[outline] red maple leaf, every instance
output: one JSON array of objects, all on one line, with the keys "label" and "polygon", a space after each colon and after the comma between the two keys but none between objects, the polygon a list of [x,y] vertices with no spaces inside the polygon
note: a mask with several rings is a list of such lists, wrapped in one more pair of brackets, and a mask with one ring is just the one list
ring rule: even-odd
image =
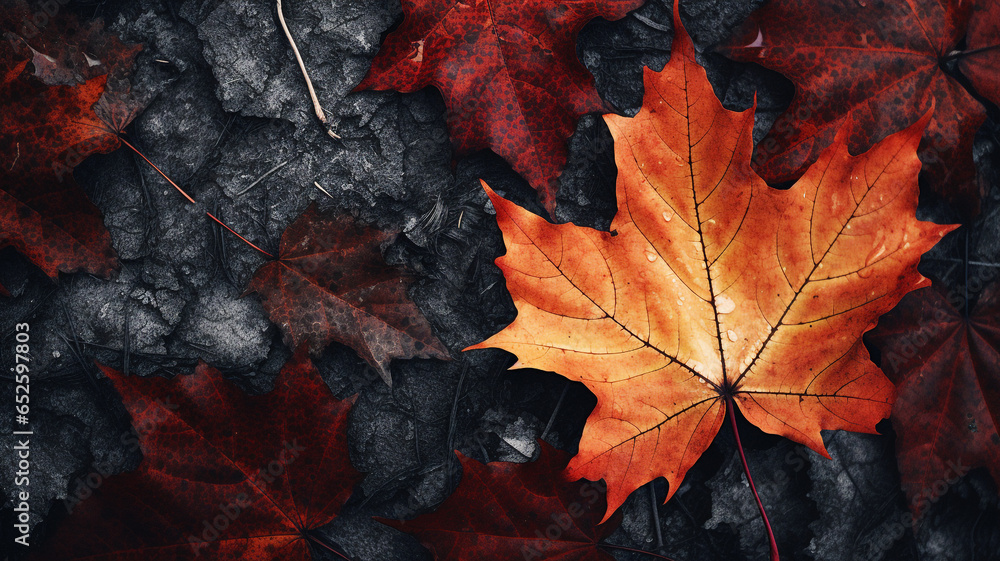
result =
[{"label": "red maple leaf", "polygon": [[448,111],[448,125],[456,151],[461,155],[488,148],[504,158],[535,188],[550,215],[554,210],[557,179],[567,159],[566,140],[572,135],[578,118],[585,113],[609,109],[596,92],[593,78],[576,56],[576,37],[585,24],[598,16],[616,20],[642,5],[642,0],[573,0],[559,3],[552,0],[513,1],[509,0],[403,0],[404,19],[399,28],[389,35],[372,64],[371,71],[357,88],[413,92],[432,84],[441,91]]},{"label": "red maple leaf", "polygon": [[[74,17],[61,14],[40,29],[33,27],[25,2],[6,2],[0,21],[5,40],[0,45],[0,64],[4,68],[0,82],[0,248],[12,246],[53,279],[61,272],[85,271],[105,277],[118,263],[99,210],[89,201],[74,180],[72,170],[90,154],[110,152],[119,146],[117,131],[126,125],[136,110],[124,96],[125,91],[107,92],[107,79],[113,75],[116,85],[142,47],[122,44],[115,36],[105,33],[100,22],[80,23]],[[114,127],[106,123],[114,119]]]},{"label": "red maple leaf", "polygon": [[[744,23],[722,50],[736,60],[757,63],[786,75],[797,86],[790,107],[781,115],[755,150],[755,169],[771,183],[796,180],[833,140],[837,130],[846,123],[850,124],[849,150],[859,155],[886,136],[913,124],[934,104],[935,112],[919,147],[924,172],[932,188],[963,211],[977,214],[980,198],[971,151],[975,133],[985,119],[985,108],[956,80],[942,69],[965,35],[973,5],[967,0],[918,0],[857,3],[852,0],[785,0],[768,2]],[[999,38],[994,34],[990,39],[995,45]]]},{"label": "red maple leaf", "polygon": [[976,92],[1000,106],[1000,3],[995,0],[978,0],[969,23],[966,52],[962,54],[959,64],[962,74],[969,78]]},{"label": "red maple leaf", "polygon": [[892,414],[893,425],[898,434],[897,455],[903,486],[914,514],[918,515],[950,485],[974,467],[986,466],[996,481],[1000,482],[1000,309],[1000,285],[994,284],[982,293],[974,310],[967,315],[957,307],[965,302],[962,296],[949,293],[943,285],[936,283],[906,296],[895,309],[881,318],[869,340],[882,350],[882,370],[897,386],[897,397]]},{"label": "red maple leaf", "polygon": [[600,524],[606,508],[605,486],[599,482],[565,480],[561,475],[570,455],[541,441],[541,456],[535,461],[523,464],[499,462],[484,464],[458,453],[463,471],[462,481],[453,494],[435,511],[408,521],[379,520],[388,525],[416,536],[434,555],[435,559],[452,561],[556,559],[571,561],[613,561],[614,557],[599,549],[600,542],[614,531],[622,520],[620,513],[604,524]]},{"label": "red maple leaf", "polygon": [[179,375],[172,379],[127,377],[105,366],[101,369],[111,379],[132,416],[144,458],[136,471],[113,476],[74,505],[72,512],[34,558],[41,560],[158,560],[207,559],[223,561],[250,560],[309,560],[309,543],[327,545],[309,531],[333,521],[361,477],[350,464],[347,440],[347,420],[352,400],[336,401],[311,362],[301,352],[285,366],[270,393],[249,397],[209,366],[201,364],[193,375]]},{"label": "red maple leaf", "polygon": [[[917,221],[918,173],[917,147],[931,113],[860,155],[848,154],[848,126],[789,190],[770,189],[750,168],[755,111],[732,112],[720,104],[675,11],[671,60],[661,72],[644,71],[644,105],[636,117],[604,116],[615,143],[618,211],[608,232],[567,224],[553,224],[488,190],[507,251],[497,260],[518,313],[513,322],[487,340],[465,349],[501,348],[518,356],[514,367],[550,371],[586,385],[598,399],[582,434],[578,455],[568,464],[571,475],[607,481],[609,509],[616,510],[634,490],[659,477],[666,477],[670,498],[727,420],[735,428],[735,410],[764,432],[785,436],[828,457],[822,435],[824,429],[876,433],[876,424],[890,413],[894,387],[870,360],[861,337],[908,292],[928,283],[917,271],[918,258],[954,227]],[[772,537],[772,560],[778,553]]]},{"label": "red maple leaf", "polygon": [[306,344],[314,355],[334,341],[350,346],[391,385],[389,363],[394,358],[450,358],[447,349],[433,334],[429,323],[406,293],[411,280],[402,269],[386,265],[379,246],[394,239],[396,234],[358,225],[349,215],[321,212],[314,203],[283,234],[278,259],[264,264],[255,273],[246,291],[258,293],[269,316],[284,331],[286,344],[293,348]]}]

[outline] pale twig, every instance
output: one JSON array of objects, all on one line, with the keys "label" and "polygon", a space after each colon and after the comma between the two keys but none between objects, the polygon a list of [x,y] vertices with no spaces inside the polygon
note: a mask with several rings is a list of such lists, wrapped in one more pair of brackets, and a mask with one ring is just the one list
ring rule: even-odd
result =
[{"label": "pale twig", "polygon": [[256,180],[235,195],[237,197],[241,196],[251,190],[255,186],[275,172],[287,165],[291,160],[287,160],[275,166],[261,176]]},{"label": "pale twig", "polygon": [[317,117],[323,125],[329,135],[333,138],[339,139],[342,138],[331,129],[324,111],[321,106],[306,68],[303,60],[287,25],[283,15],[282,0],[277,0],[277,8],[278,18],[291,47],[304,77],[313,106]]}]

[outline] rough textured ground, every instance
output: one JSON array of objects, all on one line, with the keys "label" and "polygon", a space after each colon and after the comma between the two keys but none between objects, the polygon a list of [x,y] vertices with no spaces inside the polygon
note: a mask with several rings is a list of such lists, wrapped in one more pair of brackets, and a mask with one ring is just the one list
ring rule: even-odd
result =
[{"label": "rough textured ground", "polygon": [[[127,131],[133,142],[202,203],[260,246],[275,250],[282,230],[312,201],[349,212],[363,221],[404,231],[386,253],[388,261],[408,266],[420,278],[411,295],[457,360],[394,361],[391,389],[350,350],[334,344],[317,363],[337,396],[360,394],[351,419],[351,459],[367,475],[342,517],[322,531],[356,561],[430,558],[414,539],[370,520],[372,516],[403,518],[424,512],[443,500],[459,479],[448,475],[453,448],[482,461],[527,461],[541,435],[558,447],[573,451],[595,398],[582,386],[545,372],[503,372],[512,359],[500,351],[459,352],[504,327],[516,313],[494,261],[502,250],[501,237],[478,178],[528,208],[540,210],[532,190],[497,156],[483,152],[454,162],[438,93],[431,89],[412,94],[349,92],[361,79],[384,34],[402,17],[398,0],[289,0],[284,10],[340,141],[330,139],[314,119],[302,80],[269,0],[140,0],[72,3],[66,8],[86,17],[101,15],[124,39],[145,44],[132,82],[153,101]],[[141,375],[182,373],[204,358],[249,392],[265,392],[289,353],[254,296],[240,296],[262,257],[209,221],[128,151],[90,158],[76,170],[79,181],[104,213],[123,267],[110,281],[77,274],[52,283],[10,251],[0,252],[0,280],[15,296],[0,302],[3,373],[14,323],[30,320],[36,353],[34,398],[33,537],[39,539],[66,518],[64,500],[84,482],[135,467],[140,455],[122,441],[130,423],[113,390],[92,368],[93,359]],[[996,486],[982,470],[973,471],[936,500],[918,529],[898,523],[906,509],[894,458],[892,428],[884,421],[882,435],[827,434],[832,461],[742,423],[744,444],[785,559],[843,561],[1000,559],[1000,508]],[[763,527],[745,482],[731,435],[723,431],[666,506],[663,481],[637,491],[624,507],[624,522],[610,542],[657,552],[680,561],[767,559]],[[642,97],[641,66],[660,68],[668,58],[672,24],[669,0],[653,0],[620,22],[592,21],[580,37],[578,54],[595,75],[600,93],[623,114],[635,114]],[[606,229],[614,212],[615,174],[609,134],[601,119],[587,115],[577,126],[556,219]],[[982,178],[994,187],[980,220],[943,241],[921,266],[961,288],[967,281],[960,259],[1000,262],[1000,148],[996,109],[977,141],[976,156]],[[747,108],[757,91],[758,137],[789,101],[793,87],[779,75],[707,52],[703,57],[717,93],[729,108]],[[706,50],[758,4],[752,0],[690,0],[681,9],[697,45]],[[948,208],[927,196],[921,217],[946,222],[956,219]],[[10,545],[11,505],[8,500],[0,517],[4,546]],[[1000,269],[973,268],[969,274],[980,283],[999,275]],[[0,468],[6,501],[13,469],[7,461]],[[651,557],[615,550],[616,558],[639,561]],[[10,415],[0,415],[0,430],[8,439]],[[4,400],[14,385],[5,374]]]}]

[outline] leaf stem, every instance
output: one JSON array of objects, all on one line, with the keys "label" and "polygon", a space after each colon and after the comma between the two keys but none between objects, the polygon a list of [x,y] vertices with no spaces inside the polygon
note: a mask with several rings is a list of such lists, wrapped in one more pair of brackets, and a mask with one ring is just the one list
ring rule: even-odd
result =
[{"label": "leaf stem", "polygon": [[675,561],[668,557],[655,553],[635,548],[606,543],[601,543],[597,546],[614,549],[647,555],[658,559],[662,559],[668,561]]},{"label": "leaf stem", "polygon": [[192,204],[197,204],[194,199],[171,179],[159,168],[142,153],[120,135],[118,135],[119,140],[138,155],[167,181],[171,185],[187,199]]},{"label": "leaf stem", "polygon": [[328,550],[332,552],[343,559],[350,561],[352,560],[343,554],[316,537],[307,532],[303,534],[310,540]]},{"label": "leaf stem", "polygon": [[251,247],[269,258],[273,259],[274,257],[271,253],[267,252],[251,242],[243,236],[238,233],[226,224],[209,212],[206,212],[206,215],[234,235]]},{"label": "leaf stem", "polygon": [[942,63],[946,63],[957,59],[993,50],[1000,49],[1000,44],[964,51],[957,51],[949,54],[941,59]]},{"label": "leaf stem", "polygon": [[[156,171],[186,199],[190,204],[197,204],[197,202],[142,153],[130,143],[119,135],[118,136],[119,141],[129,148],[139,156]],[[251,247],[269,258],[274,259],[273,255],[254,244],[217,218],[211,212],[206,212],[206,215]]]},{"label": "leaf stem", "polygon": [[735,405],[731,396],[726,396],[727,417],[729,417],[730,423],[745,473],[766,529],[769,541],[771,561],[779,561],[779,555],[774,534],[762,502],[757,491],[749,469],[747,461],[741,441],[735,416]]}]

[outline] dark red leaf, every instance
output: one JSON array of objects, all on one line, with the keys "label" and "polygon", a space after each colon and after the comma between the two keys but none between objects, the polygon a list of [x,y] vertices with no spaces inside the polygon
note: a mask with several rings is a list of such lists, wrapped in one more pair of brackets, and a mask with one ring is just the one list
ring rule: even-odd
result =
[{"label": "dark red leaf", "polygon": [[550,214],[554,211],[557,179],[567,159],[566,140],[572,135],[578,118],[585,113],[610,109],[596,93],[593,77],[576,56],[576,41],[579,31],[593,18],[619,19],[643,4],[642,0],[574,0],[562,3],[549,0],[466,2],[459,0],[403,0],[404,19],[400,27],[388,36],[359,89],[393,90],[412,92],[431,85],[441,90],[448,112],[448,126],[456,150],[461,156],[487,148],[505,158],[536,190]]},{"label": "dark red leaf", "polygon": [[282,370],[271,393],[249,397],[207,365],[201,364],[193,375],[181,375],[172,379],[127,377],[107,367],[102,367],[122,396],[139,437],[143,458],[138,470],[110,477],[74,506],[73,511],[34,559],[49,560],[87,559],[93,561],[210,559],[220,561],[284,559],[306,561],[311,559],[304,532],[332,522],[362,476],[351,467],[347,441],[347,419],[352,400],[336,401],[310,361],[301,352]]},{"label": "dark red leaf", "polygon": [[846,123],[850,124],[849,148],[852,154],[862,154],[880,140],[913,124],[934,104],[935,114],[925,131],[919,152],[930,187],[968,214],[979,212],[979,193],[971,151],[975,133],[985,119],[985,109],[955,80],[942,71],[942,64],[965,36],[972,4],[967,0],[924,0],[872,2],[813,0],[769,1],[746,21],[722,51],[734,59],[757,63],[786,75],[797,87],[791,105],[755,149],[755,167],[769,183],[796,180],[833,140],[837,130]]},{"label": "dark red leaf", "polygon": [[966,51],[960,59],[960,67],[963,75],[967,76],[978,94],[987,98],[995,104],[1000,105],[1000,3],[995,0],[977,0],[969,25]]},{"label": "dark red leaf", "polygon": [[[128,105],[124,91],[106,92],[107,78],[123,75],[141,47],[121,44],[114,36],[104,32],[100,23],[81,24],[73,17],[60,13],[39,29],[25,23],[33,21],[24,2],[6,2],[0,20],[5,39],[0,45],[0,63],[4,68],[0,87],[0,248],[12,246],[53,279],[61,272],[84,271],[106,277],[118,263],[99,210],[85,196],[73,179],[73,168],[91,154],[110,152],[120,145],[114,129],[104,121],[114,117],[116,126],[124,126],[137,108]],[[100,106],[104,119],[98,117],[94,106]]]},{"label": "dark red leaf", "polygon": [[433,512],[408,521],[379,520],[388,525],[416,536],[439,560],[458,561],[553,559],[568,561],[613,561],[613,557],[598,548],[598,544],[615,530],[621,521],[620,512],[603,524],[599,524],[606,510],[605,485],[585,480],[570,481],[561,477],[570,455],[541,441],[541,456],[536,461],[522,464],[501,462],[485,464],[458,454],[463,470],[462,481],[453,494]]},{"label": "dark red leaf", "polygon": [[280,326],[285,335],[285,342],[294,349],[306,343],[313,354],[318,354],[333,340],[350,346],[391,384],[389,364],[393,358],[449,358],[448,351],[434,335],[428,322],[408,296],[407,289],[412,280],[399,268],[386,265],[379,246],[392,240],[396,234],[358,225],[349,215],[321,213],[314,203],[283,233],[278,260],[266,263],[256,271],[247,290],[258,293],[271,320]]},{"label": "dark red leaf", "polygon": [[882,369],[897,386],[897,396],[891,419],[897,434],[897,457],[904,488],[915,516],[960,477],[975,467],[986,466],[996,481],[1000,482],[1000,300],[1000,285],[994,284],[981,294],[976,307],[967,318],[956,306],[964,303],[964,296],[949,293],[942,285],[935,285],[908,294],[893,311],[881,318],[870,339],[882,352]]}]

